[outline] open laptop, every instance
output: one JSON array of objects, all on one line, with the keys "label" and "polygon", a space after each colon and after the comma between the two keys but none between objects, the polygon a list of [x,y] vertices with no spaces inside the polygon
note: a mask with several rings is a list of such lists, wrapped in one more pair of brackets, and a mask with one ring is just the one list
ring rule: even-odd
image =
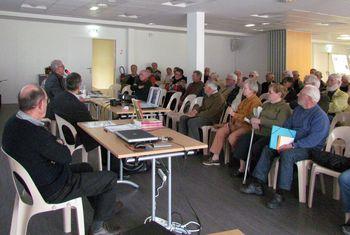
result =
[{"label": "open laptop", "polygon": [[130,130],[126,130],[118,131],[114,132],[116,135],[125,141],[129,143],[149,142],[158,141],[159,138],[141,129],[134,129]]},{"label": "open laptop", "polygon": [[156,108],[159,107],[159,102],[162,90],[158,87],[151,87],[149,91],[147,102],[142,101],[140,104],[142,109]]}]

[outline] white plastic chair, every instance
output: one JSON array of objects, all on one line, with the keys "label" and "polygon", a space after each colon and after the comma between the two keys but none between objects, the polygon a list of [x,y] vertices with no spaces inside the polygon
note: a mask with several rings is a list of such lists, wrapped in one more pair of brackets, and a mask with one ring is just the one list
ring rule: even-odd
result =
[{"label": "white plastic chair", "polygon": [[121,91],[121,85],[119,84],[114,84],[110,86],[108,90],[108,94],[109,92],[108,96],[114,98],[118,98],[118,96]]},{"label": "white plastic chair", "polygon": [[[55,116],[58,127],[60,137],[63,141],[70,151],[70,152],[72,156],[74,152],[80,149],[81,149],[82,155],[82,162],[88,162],[87,158],[88,156],[88,154],[82,144],[76,147],[75,144],[68,144],[64,135],[63,130],[63,126],[65,126],[69,129],[72,134],[74,138],[74,142],[76,142],[77,131],[76,130],[74,126],[72,125],[67,121],[56,114],[55,115]],[[101,150],[100,146],[98,146],[98,170],[101,171],[102,169],[102,165]]]},{"label": "white plastic chair", "polygon": [[52,135],[57,136],[57,125],[56,120],[52,120],[48,118],[45,118],[41,120],[42,122],[46,123]]},{"label": "white plastic chair", "polygon": [[128,94],[131,95],[132,94],[131,85],[128,85],[122,88],[124,89],[121,90],[121,94],[124,94],[127,90],[128,92]]},{"label": "white plastic chair", "polygon": [[[337,125],[338,124],[342,126],[349,126],[350,124],[350,113],[348,112],[343,112],[336,114],[331,123],[329,132],[330,134]],[[345,147],[344,141],[339,139],[333,142],[331,151],[339,152],[340,153]]]},{"label": "white plastic chair", "polygon": [[182,115],[184,115],[185,112],[184,111],[186,106],[189,102],[191,105],[192,101],[196,98],[196,95],[193,94],[189,95],[184,99],[184,100],[179,110],[180,111],[169,111],[171,112],[167,113],[166,122],[166,126],[169,127],[170,122],[170,118],[172,122],[172,128],[173,130],[177,130],[177,123]]},{"label": "white plastic chair", "polygon": [[180,92],[176,92],[174,93],[173,93],[169,100],[168,104],[167,105],[166,109],[171,109],[171,105],[174,100],[175,100],[176,104],[175,102],[175,107],[173,111],[174,111],[178,110],[178,106],[180,99],[182,95],[182,93]]},{"label": "white plastic chair", "polygon": [[162,90],[159,101],[159,106],[162,107],[163,107],[164,101],[166,96],[167,90],[162,88]]},{"label": "white plastic chair", "polygon": [[198,105],[200,108],[202,105],[203,101],[203,97],[196,97],[191,103],[190,107],[189,108],[188,112],[192,111],[195,106]]},{"label": "white plastic chair", "polygon": [[[10,235],[25,235],[30,218],[35,215],[40,213],[62,209],[64,210],[63,216],[64,224],[64,233],[71,233],[71,208],[75,208],[76,210],[77,221],[78,225],[79,235],[85,235],[84,219],[83,206],[81,197],[67,201],[62,203],[54,204],[49,204],[45,202],[36,186],[28,173],[23,166],[11,157],[1,148],[1,149],[8,161],[10,166],[11,172],[12,177],[16,191],[14,206],[13,210],[11,226]],[[24,190],[20,192],[16,182],[16,174],[20,177],[28,188],[30,195]],[[27,202],[24,197],[30,197],[32,202],[30,203]]]},{"label": "white plastic chair", "polygon": [[[333,198],[337,200],[338,198],[339,200],[339,189],[338,178],[340,175],[340,173],[336,171],[331,170],[325,167],[319,165],[315,163],[313,163],[311,171],[310,183],[309,188],[309,192],[308,207],[311,208],[312,206],[313,200],[313,196],[315,185],[315,179],[317,175],[325,174],[333,177]],[[333,129],[329,136],[327,141],[326,150],[324,151],[330,152],[333,144],[335,140],[340,139],[344,140],[345,142],[345,148],[344,155],[343,152],[344,151],[338,152],[334,152],[337,154],[342,155],[346,157],[350,157],[350,127],[346,126],[342,127],[337,127]]]}]

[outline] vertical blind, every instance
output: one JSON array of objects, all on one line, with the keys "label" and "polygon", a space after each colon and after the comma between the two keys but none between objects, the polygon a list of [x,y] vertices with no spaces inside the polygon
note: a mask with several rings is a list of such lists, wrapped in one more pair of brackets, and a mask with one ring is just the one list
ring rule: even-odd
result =
[{"label": "vertical blind", "polygon": [[273,31],[269,31],[269,38],[268,57],[268,61],[269,71],[271,71],[275,76],[275,81],[280,83],[283,71],[286,69],[286,30],[271,30]]}]

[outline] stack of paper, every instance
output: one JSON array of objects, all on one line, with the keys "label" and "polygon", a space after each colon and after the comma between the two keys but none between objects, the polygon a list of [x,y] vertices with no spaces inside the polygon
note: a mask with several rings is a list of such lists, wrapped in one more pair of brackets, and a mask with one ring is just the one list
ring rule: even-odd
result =
[{"label": "stack of paper", "polygon": [[149,118],[151,119],[134,119],[134,124],[140,128],[146,130],[161,128],[163,127],[162,121],[159,120],[154,118]]},{"label": "stack of paper", "polygon": [[117,125],[105,126],[104,128],[106,131],[113,132],[126,130],[130,130],[141,129],[141,128],[134,124],[125,124],[123,125]]}]

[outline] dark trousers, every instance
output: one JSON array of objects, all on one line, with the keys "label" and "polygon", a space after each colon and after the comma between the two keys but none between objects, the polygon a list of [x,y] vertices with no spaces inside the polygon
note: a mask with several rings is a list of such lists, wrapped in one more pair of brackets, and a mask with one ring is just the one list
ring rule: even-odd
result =
[{"label": "dark trousers", "polygon": [[339,178],[339,182],[341,197],[342,202],[343,206],[343,209],[345,213],[349,213],[350,211],[350,169],[341,174]]},{"label": "dark trousers", "polygon": [[180,117],[179,126],[179,132],[190,137],[199,141],[200,141],[200,135],[199,128],[206,125],[212,125],[212,123],[209,119],[202,117],[190,117],[186,115],[184,115]]},{"label": "dark trousers", "polygon": [[[255,166],[260,157],[262,151],[265,146],[269,144],[270,139],[271,138],[266,136],[255,134],[253,138],[253,141],[251,151],[251,166]],[[240,138],[238,143],[237,143],[233,152],[233,156],[234,158],[246,161],[249,149],[249,146],[251,137],[251,133],[247,133],[241,137]]]},{"label": "dark trousers", "polygon": [[82,197],[86,196],[94,210],[94,221],[105,221],[110,219],[114,216],[116,207],[115,206],[116,201],[117,185],[117,175],[113,172],[107,171],[103,171],[93,172],[92,168],[89,164],[85,163],[79,163],[70,165],[72,172],[72,176],[68,180],[66,184],[63,189],[56,194],[47,200],[52,203],[59,203],[70,200],[75,198]]}]

